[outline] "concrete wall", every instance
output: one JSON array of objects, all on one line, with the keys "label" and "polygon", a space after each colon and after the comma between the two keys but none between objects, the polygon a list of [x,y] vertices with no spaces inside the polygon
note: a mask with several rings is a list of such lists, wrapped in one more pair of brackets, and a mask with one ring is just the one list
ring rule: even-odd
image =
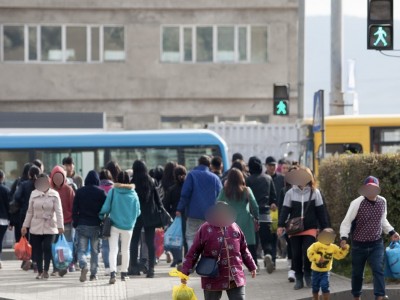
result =
[{"label": "concrete wall", "polygon": [[[0,0],[0,19],[3,24],[123,24],[125,28],[126,62],[120,62],[95,64],[81,63],[64,64],[50,63],[0,63],[0,100],[3,111],[58,111],[62,109],[69,111],[105,111],[108,116],[122,116],[124,129],[155,128],[160,127],[160,116],[219,114],[236,116],[240,114],[272,114],[272,83],[291,83],[291,114],[296,114],[297,80],[297,1],[263,1],[259,0],[233,1],[228,0],[190,1],[175,0],[165,1],[104,1],[76,0],[72,1],[28,0],[18,0],[10,1]],[[205,63],[184,64],[160,62],[160,39],[161,25],[168,24],[264,24],[269,26],[269,62],[261,64],[239,64]],[[288,122],[277,117],[276,122]]]}]

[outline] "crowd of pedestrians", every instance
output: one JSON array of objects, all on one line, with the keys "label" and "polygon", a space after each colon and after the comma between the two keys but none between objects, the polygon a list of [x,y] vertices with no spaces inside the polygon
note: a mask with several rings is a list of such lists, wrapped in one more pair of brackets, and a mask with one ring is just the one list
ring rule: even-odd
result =
[{"label": "crowd of pedestrians", "polygon": [[[80,270],[80,282],[97,280],[100,252],[110,284],[116,283],[118,271],[122,281],[145,273],[147,278],[154,278],[157,259],[154,241],[157,228],[163,227],[162,212],[166,211],[173,218],[182,218],[183,249],[166,249],[167,260],[171,267],[178,267],[185,275],[190,275],[203,256],[218,258],[219,274],[215,278],[202,277],[205,300],[220,299],[222,291],[226,290],[230,299],[245,299],[245,278],[242,266],[244,263],[254,278],[260,270],[259,260],[268,273],[274,273],[277,258],[286,258],[288,262],[288,280],[294,283],[294,289],[312,288],[313,298],[317,300],[322,289],[323,299],[329,299],[329,272],[332,266],[332,258],[343,259],[350,251],[352,255],[352,293],[355,299],[360,299],[365,263],[370,262],[374,278],[374,292],[377,299],[386,299],[383,270],[384,252],[381,233],[388,233],[394,241],[400,237],[387,220],[386,200],[380,196],[379,179],[369,176],[359,190],[360,196],[352,202],[340,228],[341,246],[333,245],[336,235],[330,227],[329,216],[322,194],[311,171],[293,162],[267,157],[264,164],[256,155],[245,162],[240,152],[232,156],[231,168],[225,172],[221,157],[200,156],[197,167],[190,171],[174,162],[148,170],[145,161],[135,160],[130,170],[121,170],[117,162],[111,160],[103,169],[90,171],[84,179],[76,173],[73,159],[67,156],[46,176],[43,163],[39,160],[25,164],[21,175],[9,189],[3,184],[5,174],[0,169],[0,269],[1,265],[1,242],[8,228],[14,228],[16,242],[23,236],[29,239],[33,249],[32,260],[22,262],[21,268],[25,270],[33,269],[38,279],[60,276]],[[68,268],[60,270],[53,266],[53,271],[49,273],[52,257],[52,245],[62,234],[73,247],[74,257]],[[102,237],[102,221],[108,217],[112,224],[109,238]],[[291,233],[286,225],[293,219],[301,220],[301,229]],[[352,245],[350,250],[347,241],[351,231]],[[272,215],[279,215],[274,221]]]}]

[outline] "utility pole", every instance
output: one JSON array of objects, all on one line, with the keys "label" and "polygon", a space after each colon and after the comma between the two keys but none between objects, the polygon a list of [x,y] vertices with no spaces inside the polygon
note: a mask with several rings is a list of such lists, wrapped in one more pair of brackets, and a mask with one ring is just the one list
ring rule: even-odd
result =
[{"label": "utility pole", "polygon": [[342,89],[342,74],[343,52],[343,48],[342,41],[343,43],[342,26],[343,22],[342,11],[342,0],[331,0],[331,79],[330,104],[330,115],[344,115],[344,101]]},{"label": "utility pole", "polygon": [[305,42],[305,0],[299,0],[298,5],[298,88],[297,86],[298,94],[297,99],[298,103],[297,112],[298,110],[297,116],[298,120],[302,120],[304,117],[304,76]]}]

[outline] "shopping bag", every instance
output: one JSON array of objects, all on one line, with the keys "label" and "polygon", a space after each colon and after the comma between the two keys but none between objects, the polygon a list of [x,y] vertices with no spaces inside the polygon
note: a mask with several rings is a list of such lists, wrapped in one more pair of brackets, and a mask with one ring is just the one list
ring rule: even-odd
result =
[{"label": "shopping bag", "polygon": [[164,230],[161,228],[156,228],[154,244],[155,244],[156,257],[159,258],[164,252]]},{"label": "shopping bag", "polygon": [[57,269],[62,270],[67,269],[73,260],[73,253],[70,243],[68,243],[64,235],[60,235],[55,243],[52,244],[52,251],[54,264]]},{"label": "shopping bag", "polygon": [[164,249],[168,250],[175,249],[181,249],[183,245],[182,223],[182,218],[180,217],[176,217],[174,221],[171,225],[166,231],[164,235]]},{"label": "shopping bag", "polygon": [[400,279],[400,241],[395,241],[397,242],[391,242],[387,248],[386,249],[386,257],[385,276],[388,277],[393,278]]},{"label": "shopping bag", "polygon": [[[175,286],[173,287],[172,300],[197,300],[197,298],[194,292],[193,288],[188,287],[186,284],[182,284],[179,286]],[[174,269],[169,272],[170,277],[171,276],[176,277],[187,280],[189,279],[189,277],[176,269]]]},{"label": "shopping bag", "polygon": [[271,222],[271,227],[272,233],[276,232],[278,227],[278,209],[273,210],[275,211],[271,210],[270,212],[271,220],[272,224]]},{"label": "shopping bag", "polygon": [[25,236],[20,238],[19,242],[16,243],[14,249],[15,254],[18,259],[21,260],[26,261],[31,259],[32,253],[32,248]]}]

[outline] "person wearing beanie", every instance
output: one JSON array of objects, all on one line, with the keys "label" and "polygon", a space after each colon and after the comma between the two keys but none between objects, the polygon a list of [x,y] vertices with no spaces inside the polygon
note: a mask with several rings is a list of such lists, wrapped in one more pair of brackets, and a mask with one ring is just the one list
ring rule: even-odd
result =
[{"label": "person wearing beanie", "polygon": [[[275,158],[271,156],[270,156],[266,158],[265,166],[266,168],[266,174],[270,175],[273,180],[273,181],[277,196],[277,199],[280,199],[281,195],[280,195],[282,190],[285,185],[285,183],[284,176],[280,174],[277,172],[277,168],[278,164]],[[278,209],[279,211],[283,208],[281,207],[282,203],[278,203]]]},{"label": "person wearing beanie", "polygon": [[259,207],[259,218],[260,228],[257,233],[259,238],[255,240],[260,241],[264,254],[264,264],[268,273],[272,273],[275,268],[277,235],[272,233],[271,228],[272,223],[270,215],[270,210],[277,210],[276,201],[277,200],[275,187],[272,178],[267,174],[263,174],[263,169],[261,160],[257,157],[253,156],[249,160],[248,164],[250,175],[246,180],[246,184],[252,191]]},{"label": "person wearing beanie", "polygon": [[389,299],[385,295],[385,283],[383,266],[384,264],[384,246],[382,238],[382,232],[390,235],[392,241],[398,241],[400,237],[393,227],[387,219],[387,203],[385,198],[379,195],[381,191],[377,177],[370,176],[364,180],[363,184],[358,191],[360,196],[351,202],[346,215],[340,226],[341,248],[345,247],[350,232],[352,236],[352,248],[351,252],[352,256],[352,294],[355,300],[361,300],[363,277],[366,262],[368,261],[373,273],[374,293],[377,300]]}]

